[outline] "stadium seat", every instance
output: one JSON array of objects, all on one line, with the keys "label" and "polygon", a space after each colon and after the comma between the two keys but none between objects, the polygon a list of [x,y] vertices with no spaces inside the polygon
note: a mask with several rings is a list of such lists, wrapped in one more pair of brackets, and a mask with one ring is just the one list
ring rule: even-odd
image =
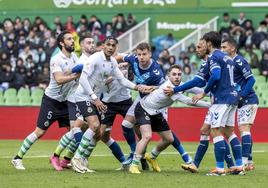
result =
[{"label": "stadium seat", "polygon": [[24,96],[21,96],[18,98],[18,102],[19,106],[31,106],[32,105],[30,96],[26,95],[22,95]]},{"label": "stadium seat", "polygon": [[0,106],[2,106],[6,103],[4,103],[4,98],[2,94],[0,94]]},{"label": "stadium seat", "polygon": [[18,92],[17,97],[20,98],[25,96],[30,97],[30,90],[27,88],[20,88]]},{"label": "stadium seat", "polygon": [[11,95],[6,95],[5,98],[5,106],[17,106],[18,104],[18,100],[16,94],[15,96]]},{"label": "stadium seat", "polygon": [[257,76],[260,75],[259,69],[255,68],[250,69],[252,70],[253,75]]},{"label": "stadium seat", "polygon": [[40,106],[41,105],[42,97],[43,96],[34,96],[36,97],[32,97],[32,101],[31,105],[34,106]]},{"label": "stadium seat", "polygon": [[44,93],[44,90],[39,88],[35,88],[37,89],[32,90],[31,96],[32,98],[37,96],[41,97],[40,96],[42,97]]},{"label": "stadium seat", "polygon": [[17,93],[16,89],[12,88],[7,89],[4,93],[4,98],[6,99],[8,97],[12,96],[16,96],[17,94]]},{"label": "stadium seat", "polygon": [[139,93],[140,92],[132,90],[131,93],[132,99],[133,101],[138,97]]}]

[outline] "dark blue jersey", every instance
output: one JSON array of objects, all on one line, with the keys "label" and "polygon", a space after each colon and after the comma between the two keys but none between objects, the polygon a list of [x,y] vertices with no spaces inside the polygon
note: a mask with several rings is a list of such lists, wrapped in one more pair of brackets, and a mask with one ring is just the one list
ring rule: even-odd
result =
[{"label": "dark blue jersey", "polygon": [[207,82],[210,76],[210,72],[209,65],[207,61],[204,61],[201,65],[196,75],[194,76],[197,77]]},{"label": "dark blue jersey", "polygon": [[232,59],[227,55],[221,51],[216,49],[213,53],[208,56],[208,63],[210,71],[210,73],[213,69],[217,69],[220,70],[220,78],[218,81],[214,82],[212,87],[211,88],[211,93],[213,94],[214,98],[214,104],[237,104],[238,102],[239,97],[235,87],[234,76],[234,69],[235,65]]},{"label": "dark blue jersey", "polygon": [[[234,76],[234,80],[237,85],[238,83],[239,89],[240,87],[242,92],[245,88],[246,89],[247,80],[251,77],[253,77],[250,66],[248,63],[242,56],[238,55],[234,57],[233,60],[235,63]],[[256,94],[253,89],[254,88],[251,88],[247,96],[244,97],[244,104],[242,105],[249,104],[258,104],[258,98]]]},{"label": "dark blue jersey", "polygon": [[[139,65],[139,61],[136,55],[128,55],[123,58],[124,61],[129,63],[131,65],[135,78],[137,84],[141,84],[151,86],[156,86],[160,85],[165,81],[164,76],[164,75],[160,66],[155,60],[151,59],[151,65],[146,69],[142,69]],[[141,97],[142,97],[145,95],[140,93]]]}]

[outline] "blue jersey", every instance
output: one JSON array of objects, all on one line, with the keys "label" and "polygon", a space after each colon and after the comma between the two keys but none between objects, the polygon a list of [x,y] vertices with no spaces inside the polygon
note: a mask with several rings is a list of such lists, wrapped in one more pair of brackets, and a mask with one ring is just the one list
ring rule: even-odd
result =
[{"label": "blue jersey", "polygon": [[201,65],[196,75],[194,76],[197,77],[207,82],[210,76],[210,72],[209,65],[207,61],[204,61]]},{"label": "blue jersey", "polygon": [[[123,58],[124,61],[129,63],[131,65],[135,78],[137,84],[141,84],[151,86],[156,86],[160,85],[165,81],[164,76],[164,75],[160,66],[155,60],[151,59],[151,65],[146,69],[144,69],[140,68],[139,63],[137,56],[133,55],[128,55]],[[142,97],[145,95],[140,93],[141,97]]]},{"label": "blue jersey", "polygon": [[207,60],[209,67],[210,71],[211,71],[216,68],[221,70],[220,71],[220,80],[215,83],[211,90],[212,95],[213,93],[214,99],[214,104],[238,104],[238,99],[239,97],[235,87],[234,76],[234,70],[235,64],[231,58],[220,50],[215,50],[213,53],[208,56],[208,60]]},{"label": "blue jersey", "polygon": [[[234,57],[233,60],[235,63],[234,76],[234,80],[236,84],[238,84],[242,91],[244,89],[247,82],[247,79],[253,76],[250,66],[248,63],[242,56],[238,55]],[[249,91],[251,92],[244,98],[244,104],[242,105],[251,104],[258,104],[258,98],[253,88]]]}]

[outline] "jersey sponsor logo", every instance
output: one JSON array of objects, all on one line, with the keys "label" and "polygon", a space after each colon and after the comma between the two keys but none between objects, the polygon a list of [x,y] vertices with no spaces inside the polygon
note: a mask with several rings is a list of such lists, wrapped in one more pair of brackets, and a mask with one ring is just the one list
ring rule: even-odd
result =
[{"label": "jersey sponsor logo", "polygon": [[48,127],[49,125],[49,121],[47,120],[44,124],[45,127]]},{"label": "jersey sponsor logo", "polygon": [[156,75],[160,75],[160,74],[159,70],[155,69],[154,71],[153,69],[154,74]]},{"label": "jersey sponsor logo", "polygon": [[150,119],[150,118],[147,114],[145,117],[145,120],[149,121]]},{"label": "jersey sponsor logo", "polygon": [[92,107],[88,107],[87,111],[89,112],[87,113],[92,113],[93,111]]}]

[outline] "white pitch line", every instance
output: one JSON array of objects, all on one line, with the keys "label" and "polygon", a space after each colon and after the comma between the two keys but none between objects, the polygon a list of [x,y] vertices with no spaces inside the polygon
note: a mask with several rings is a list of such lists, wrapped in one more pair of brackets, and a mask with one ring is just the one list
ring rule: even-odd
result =
[{"label": "white pitch line", "polygon": [[[34,156],[26,156],[23,158],[48,158],[52,155],[36,155]],[[114,155],[111,154],[94,154],[90,156],[94,157],[109,157]],[[162,152],[161,155],[179,155],[179,153],[177,152]],[[0,156],[0,159],[10,159],[14,157],[15,156]],[[256,150],[252,152],[255,153],[264,153],[268,152],[268,151],[262,150]],[[190,154],[194,154],[196,152],[187,152]],[[208,154],[212,154],[214,152],[207,152]],[[128,156],[127,154],[126,156]]]}]

